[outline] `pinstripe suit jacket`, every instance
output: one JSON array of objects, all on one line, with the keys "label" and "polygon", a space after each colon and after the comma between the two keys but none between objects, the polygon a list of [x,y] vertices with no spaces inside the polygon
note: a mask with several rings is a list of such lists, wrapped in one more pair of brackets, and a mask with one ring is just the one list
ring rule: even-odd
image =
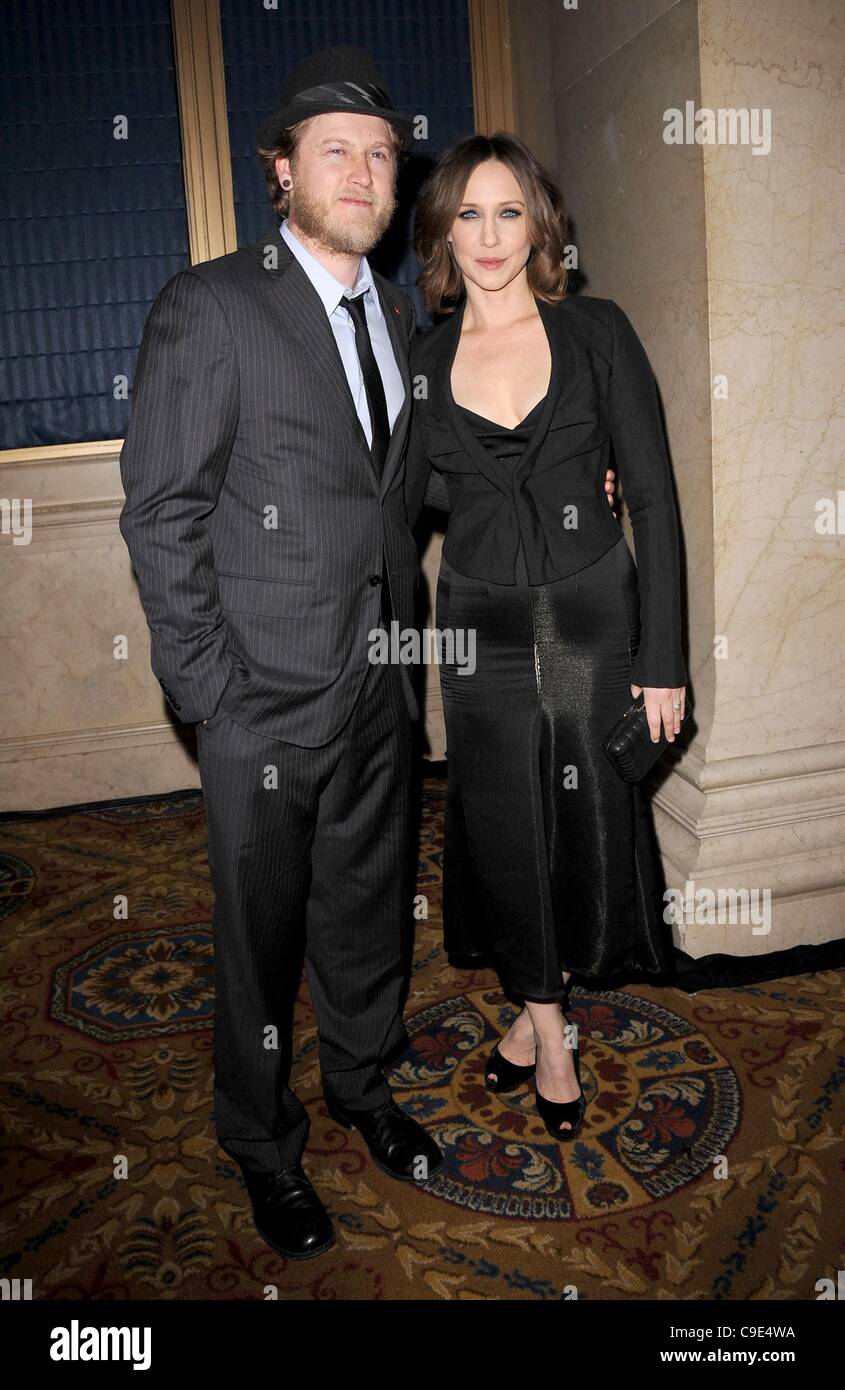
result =
[{"label": "pinstripe suit jacket", "polygon": [[[164,285],[147,318],[136,371],[131,415],[119,465],[126,497],[119,524],[132,559],[151,636],[151,665],[169,701],[185,723],[209,718],[218,708],[254,732],[314,748],[328,742],[347,720],[368,668],[369,633],[378,623],[383,550],[386,556],[393,612],[401,627],[412,626],[418,571],[417,549],[407,525],[403,486],[405,446],[411,407],[408,353],[415,322],[411,302],[379,276],[374,276],[407,394],[395,423],[381,479],[377,478],[324,306],[275,225],[253,245],[177,273]],[[419,714],[407,667],[400,667],[411,718]]]}]

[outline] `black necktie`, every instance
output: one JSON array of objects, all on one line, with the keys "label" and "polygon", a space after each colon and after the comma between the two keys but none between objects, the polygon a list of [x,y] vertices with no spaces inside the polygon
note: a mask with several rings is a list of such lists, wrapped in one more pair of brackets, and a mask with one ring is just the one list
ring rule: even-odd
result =
[{"label": "black necktie", "polygon": [[372,433],[371,451],[377,476],[381,475],[390,439],[390,427],[386,399],[381,374],[373,350],[366,318],[364,298],[365,291],[357,296],[343,299],[342,303],[349,313],[355,326],[355,344],[362,372],[368,404]]},{"label": "black necktie", "polygon": [[[385,393],[380,371],[373,350],[366,317],[364,292],[356,296],[345,298],[342,303],[349,313],[355,327],[355,343],[364,382],[368,404],[372,434],[371,452],[376,473],[380,479],[390,439],[390,427]],[[381,593],[381,616],[385,626],[389,628],[393,615],[390,596],[386,557],[383,553]]]}]

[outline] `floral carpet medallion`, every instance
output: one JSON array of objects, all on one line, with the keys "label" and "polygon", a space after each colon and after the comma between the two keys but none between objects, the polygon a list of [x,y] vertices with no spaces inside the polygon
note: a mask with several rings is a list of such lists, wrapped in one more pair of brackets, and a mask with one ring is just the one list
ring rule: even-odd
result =
[{"label": "floral carpet medallion", "polygon": [[561,1220],[630,1210],[669,1195],[700,1177],[726,1149],[740,1122],[740,1090],[731,1067],[706,1038],[681,1017],[648,1000],[622,993],[573,991],[567,1021],[577,1026],[581,1058],[581,1081],[588,1103],[585,1122],[575,1139],[563,1145],[551,1139],[535,1110],[533,1082],[505,1095],[490,1094],[483,1083],[488,1053],[510,1025],[515,1011],[498,989],[487,989],[439,1001],[406,1020],[412,1048],[389,1077],[399,1103],[428,1127],[444,1151],[446,1166],[426,1184],[429,1192],[472,1210],[516,1219]]},{"label": "floral carpet medallion", "polygon": [[98,943],[60,966],[55,973],[50,1016],[100,1040],[152,1037],[209,1026],[213,1018],[214,990],[212,937],[207,927],[164,935],[157,929],[125,939]]}]

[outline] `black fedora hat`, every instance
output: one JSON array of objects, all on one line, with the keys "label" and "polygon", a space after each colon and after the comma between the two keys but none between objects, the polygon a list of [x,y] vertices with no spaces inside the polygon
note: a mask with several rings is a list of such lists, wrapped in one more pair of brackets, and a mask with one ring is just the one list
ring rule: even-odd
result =
[{"label": "black fedora hat", "polygon": [[277,144],[286,129],[299,121],[318,114],[337,111],[378,116],[389,122],[397,129],[406,147],[412,137],[413,117],[393,109],[379,72],[369,55],[363,49],[351,46],[335,46],[313,54],[289,73],[282,91],[279,107],[261,127],[258,137],[262,146],[271,147]]}]

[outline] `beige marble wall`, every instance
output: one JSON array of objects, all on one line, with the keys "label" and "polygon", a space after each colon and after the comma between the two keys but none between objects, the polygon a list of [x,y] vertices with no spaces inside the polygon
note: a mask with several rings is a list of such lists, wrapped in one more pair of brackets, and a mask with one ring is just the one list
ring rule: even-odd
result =
[{"label": "beige marble wall", "polygon": [[0,672],[0,810],[36,809],[151,794],[200,786],[192,730],[172,718],[149,663],[149,636],[128,554],[117,524],[123,503],[118,442],[93,445],[81,456],[58,449],[28,450],[23,463],[0,454],[0,497],[32,500],[31,540],[18,546],[6,535],[0,544],[0,589],[4,597],[4,658]]},{"label": "beige marble wall", "polygon": [[727,655],[715,661],[720,715],[709,744],[710,757],[721,758],[822,745],[843,750],[845,537],[817,533],[817,503],[843,487],[843,375],[842,286],[845,279],[845,192],[843,188],[842,7],[833,0],[751,4],[734,0],[700,0],[701,105],[740,105],[771,110],[771,153],[755,156],[749,146],[706,145],[703,149],[708,238],[711,372],[725,375],[729,397],[713,403],[715,631],[727,638]]},{"label": "beige marble wall", "polygon": [[[422,713],[425,729],[425,740],[423,755],[428,762],[442,760],[447,754],[446,737],[439,673],[439,667],[435,664],[425,665],[423,673],[423,708]],[[435,629],[436,593],[444,535],[441,530],[434,530],[423,549],[421,559],[421,570],[428,601],[428,612],[423,622],[426,627]]]},{"label": "beige marble wall", "polygon": [[[842,282],[841,47],[835,0],[753,4],[746,0],[594,0],[573,10],[550,0],[515,0],[511,7],[518,131],[549,163],[564,192],[587,293],[615,298],[628,313],[645,343],[659,383],[673,464],[681,523],[690,688],[696,706],[694,734],[682,759],[671,754],[654,802],[669,885],[759,895],[763,923],[733,921],[723,905],[711,922],[680,921],[675,938],[691,954],[755,954],[840,937],[845,923],[845,746],[842,740],[843,535],[819,536],[815,522],[819,499],[836,498],[842,453],[840,368],[844,344],[836,292]],[[771,149],[756,155],[750,143],[665,143],[665,111],[698,107],[770,110]]]}]

